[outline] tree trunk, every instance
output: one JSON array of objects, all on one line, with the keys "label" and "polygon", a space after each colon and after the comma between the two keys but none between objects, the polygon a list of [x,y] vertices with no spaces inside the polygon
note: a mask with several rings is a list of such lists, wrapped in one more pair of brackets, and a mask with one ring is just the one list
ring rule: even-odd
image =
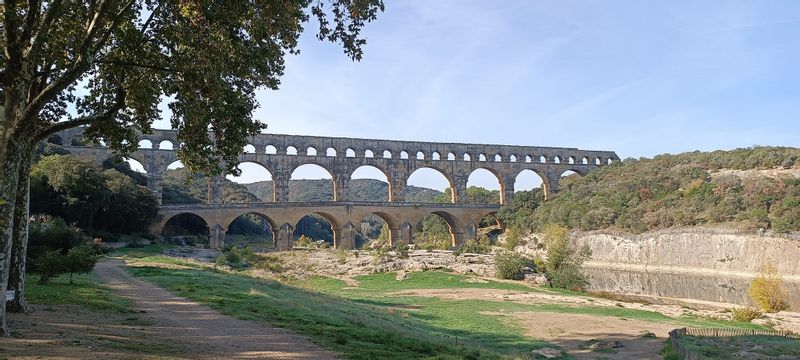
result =
[{"label": "tree trunk", "polygon": [[30,313],[24,298],[24,289],[25,283],[24,279],[26,268],[26,260],[28,244],[29,225],[30,173],[33,151],[30,149],[23,149],[22,162],[20,165],[18,178],[16,199],[13,224],[13,234],[11,252],[9,279],[7,286],[8,290],[13,290],[15,294],[13,302],[7,303],[7,311],[17,313]]},{"label": "tree trunk", "polygon": [[[15,210],[17,188],[17,184],[19,177],[18,169],[23,157],[18,146],[14,139],[6,140],[6,133],[0,133],[0,137],[3,137],[0,147],[0,289],[6,290],[7,286],[9,275],[13,229],[13,218]],[[0,307],[0,335],[10,336],[9,330],[6,325],[5,312],[6,305],[4,293],[3,294]]]}]

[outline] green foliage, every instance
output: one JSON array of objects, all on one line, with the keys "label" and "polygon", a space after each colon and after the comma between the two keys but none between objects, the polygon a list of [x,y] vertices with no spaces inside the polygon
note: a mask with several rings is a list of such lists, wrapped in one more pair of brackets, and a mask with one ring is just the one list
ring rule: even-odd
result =
[{"label": "green foliage", "polygon": [[132,311],[130,302],[124,298],[114,296],[110,290],[91,275],[76,275],[71,283],[66,276],[52,277],[45,285],[34,282],[27,282],[25,289],[26,300],[33,304],[46,305],[79,305],[93,310],[109,312],[128,313]]},{"label": "green foliage", "polygon": [[576,251],[571,244],[567,235],[567,229],[557,225],[546,225],[542,232],[544,242],[547,248],[547,259],[545,269],[547,276],[551,286],[565,289],[573,291],[583,291],[588,283],[585,277],[582,273],[582,263],[592,255],[586,246],[579,251]]},{"label": "green foliage", "polygon": [[76,224],[87,231],[97,228],[116,233],[128,233],[147,230],[147,226],[155,219],[158,213],[158,201],[146,187],[136,184],[133,179],[113,169],[105,170],[87,161],[71,155],[54,155],[43,157],[31,170],[31,212],[36,213],[45,213],[64,218],[67,222]]},{"label": "green foliage", "polygon": [[375,265],[383,264],[391,260],[389,252],[389,246],[381,246],[376,248],[372,252],[372,263]]},{"label": "green foliage", "polygon": [[753,320],[762,316],[764,314],[760,310],[750,307],[740,307],[731,309],[733,319],[736,321],[749,323]]},{"label": "green foliage", "polygon": [[440,216],[433,214],[428,214],[417,226],[414,233],[414,243],[422,249],[431,250],[444,250],[450,248],[452,245],[452,236],[449,224]]},{"label": "green foliage", "polygon": [[492,247],[489,238],[484,235],[475,240],[476,239],[471,239],[465,242],[463,246],[458,250],[458,254],[465,253],[482,254],[486,254],[491,252]]},{"label": "green foliage", "polygon": [[747,292],[751,300],[756,304],[764,311],[769,313],[773,313],[789,309],[788,300],[788,293],[783,283],[783,280],[777,272],[772,263],[767,263],[762,268],[758,276],[752,280]]},{"label": "green foliage", "polygon": [[91,272],[96,264],[100,257],[97,251],[91,246],[85,244],[71,248],[66,254],[62,254],[60,250],[47,251],[31,261],[35,265],[32,270],[40,275],[40,283],[45,284],[51,279],[62,274],[69,274],[69,280],[71,285],[73,282],[73,275],[78,274]]},{"label": "green foliage", "polygon": [[346,250],[342,249],[336,249],[335,254],[337,259],[337,263],[341,265],[342,265],[346,264],[348,252]]},{"label": "green foliage", "polygon": [[215,265],[220,266],[228,266],[236,270],[243,270],[251,268],[278,273],[283,271],[283,263],[278,257],[265,254],[255,253],[251,246],[243,247],[233,246],[226,251],[214,260]]},{"label": "green foliage", "polygon": [[531,261],[520,254],[512,251],[501,250],[496,253],[494,258],[495,264],[496,276],[501,279],[505,279],[518,280],[523,278],[524,274],[524,269],[533,265]]},{"label": "green foliage", "polygon": [[394,250],[398,258],[403,259],[408,259],[409,257],[409,245],[403,242],[399,242],[394,246]]},{"label": "green foliage", "polygon": [[619,162],[593,171],[584,177],[563,178],[559,195],[548,202],[538,202],[538,197],[518,192],[511,204],[501,209],[498,216],[513,230],[522,233],[539,230],[540,225],[552,223],[575,229],[590,230],[613,228],[636,233],[676,226],[688,226],[735,222],[747,229],[771,228],[778,232],[799,231],[800,226],[800,196],[800,181],[791,177],[777,178],[762,176],[741,176],[717,171],[725,169],[739,170],[784,168],[797,165],[800,149],[780,147],[757,147],[728,151],[696,152],[673,155],[660,155],[653,158]]},{"label": "green foliage", "polygon": [[50,279],[55,277],[64,273],[63,258],[64,256],[57,250],[50,251],[47,251],[42,254],[33,260],[31,264],[33,265],[30,271],[40,274],[39,284],[46,284]]}]

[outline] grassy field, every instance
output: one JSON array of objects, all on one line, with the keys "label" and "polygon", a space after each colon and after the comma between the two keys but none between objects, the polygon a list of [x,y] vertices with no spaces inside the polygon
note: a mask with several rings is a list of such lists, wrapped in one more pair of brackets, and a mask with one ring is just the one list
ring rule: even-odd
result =
[{"label": "grassy field", "polygon": [[[359,286],[354,287],[338,279],[315,277],[289,284],[249,277],[244,273],[226,273],[191,262],[155,256],[137,259],[138,266],[129,269],[135,274],[170,290],[179,295],[207,304],[223,313],[243,319],[261,321],[290,329],[310,337],[316,342],[348,358],[358,359],[455,358],[531,358],[531,351],[539,348],[559,346],[523,336],[524,330],[512,317],[487,314],[542,311],[594,315],[668,323],[676,326],[763,328],[755,325],[691,317],[671,318],[660,313],[619,307],[587,306],[574,306],[555,304],[525,304],[510,301],[454,300],[415,296],[400,296],[394,293],[401,290],[427,289],[479,288],[535,292],[548,291],[514,283],[481,280],[466,276],[441,272],[422,272],[409,274],[403,281],[395,280],[396,273],[383,273],[356,277]],[[160,265],[185,265],[185,269],[161,268]]]},{"label": "grassy field", "polygon": [[[800,355],[800,340],[774,336],[748,336],[726,337],[706,337],[684,336],[679,339],[687,350],[692,351],[709,359],[759,358],[763,358],[767,359],[772,358],[779,359],[783,355]],[[748,354],[740,353],[742,351]]]},{"label": "grassy field", "polygon": [[[36,281],[28,281],[25,288],[25,297],[28,302],[41,305],[80,305],[89,309],[122,313],[129,312],[130,303],[125,299],[113,295],[108,288],[98,283],[97,279],[91,274],[73,275],[74,284],[69,284],[69,275],[63,275],[52,279],[46,284],[40,284]],[[34,280],[34,276],[29,279]]]}]

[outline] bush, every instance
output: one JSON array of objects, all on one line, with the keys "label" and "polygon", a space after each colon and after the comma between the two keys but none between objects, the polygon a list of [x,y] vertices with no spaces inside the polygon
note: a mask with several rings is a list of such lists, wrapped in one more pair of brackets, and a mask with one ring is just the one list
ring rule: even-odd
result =
[{"label": "bush", "polygon": [[734,308],[730,311],[732,311],[732,316],[735,321],[750,323],[753,320],[762,316],[764,314],[759,310],[752,307],[743,307],[741,308]]},{"label": "bush", "polygon": [[390,260],[390,257],[388,253],[388,248],[387,246],[383,246],[377,248],[372,251],[373,263],[375,265],[381,264],[386,262]]},{"label": "bush", "polygon": [[464,245],[458,250],[458,254],[464,253],[485,254],[491,252],[491,245],[489,240],[487,236],[482,236],[477,240],[471,239],[464,243]]},{"label": "bush", "polygon": [[774,266],[769,261],[762,269],[759,275],[752,280],[748,289],[748,294],[752,301],[764,311],[770,313],[778,312],[789,309],[788,300],[788,295],[787,291],[783,285],[783,279],[778,275]]},{"label": "bush", "polygon": [[556,225],[549,225],[544,227],[543,233],[544,241],[547,246],[547,259],[545,269],[548,280],[551,286],[575,291],[583,291],[588,283],[585,277],[582,273],[582,264],[591,254],[590,250],[585,245],[580,251],[576,252],[569,240],[566,228]]},{"label": "bush", "polygon": [[66,273],[70,274],[70,284],[73,284],[73,274],[87,273],[92,271],[100,257],[99,253],[91,245],[85,244],[71,248],[65,256],[58,250],[49,251],[35,260],[36,269],[40,276],[40,283],[45,284],[51,279],[59,275]]},{"label": "bush", "polygon": [[62,261],[63,255],[57,250],[43,252],[44,253],[33,260],[32,264],[35,268],[31,270],[40,275],[39,284],[45,284],[52,278],[64,273],[63,259]]},{"label": "bush", "polygon": [[400,242],[395,245],[394,249],[396,254],[398,258],[403,259],[408,259],[409,257],[409,245],[403,242]]},{"label": "bush", "polygon": [[531,261],[524,257],[518,253],[504,250],[496,253],[494,258],[495,264],[496,276],[501,279],[505,279],[518,280],[524,278],[524,268],[532,266]]},{"label": "bush", "polygon": [[347,251],[343,249],[336,249],[335,254],[337,259],[337,263],[341,265],[342,265],[346,264],[347,258]]},{"label": "bush", "polygon": [[29,226],[29,245],[31,248],[38,247],[42,247],[54,250],[60,250],[65,252],[69,249],[79,244],[85,240],[85,236],[81,230],[75,227],[67,225],[63,219],[59,218],[54,218],[44,223],[31,223]]},{"label": "bush", "polygon": [[283,271],[283,265],[278,257],[255,253],[252,247],[249,246],[242,248],[234,246],[229,249],[221,256],[217,257],[214,262],[217,266],[227,265],[236,270],[243,270],[248,268],[252,268],[274,272],[279,272]]}]

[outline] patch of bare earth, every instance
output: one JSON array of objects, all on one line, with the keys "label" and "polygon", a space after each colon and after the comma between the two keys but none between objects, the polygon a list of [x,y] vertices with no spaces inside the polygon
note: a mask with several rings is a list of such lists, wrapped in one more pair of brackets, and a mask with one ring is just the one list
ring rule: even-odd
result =
[{"label": "patch of bare earth", "polygon": [[13,338],[0,338],[0,358],[19,359],[84,359],[88,358],[107,359],[169,359],[188,350],[180,344],[165,342],[161,336],[150,329],[146,314],[127,314],[97,313],[78,306],[34,306],[34,312],[29,315],[21,314],[9,314],[8,322],[13,332]]}]

